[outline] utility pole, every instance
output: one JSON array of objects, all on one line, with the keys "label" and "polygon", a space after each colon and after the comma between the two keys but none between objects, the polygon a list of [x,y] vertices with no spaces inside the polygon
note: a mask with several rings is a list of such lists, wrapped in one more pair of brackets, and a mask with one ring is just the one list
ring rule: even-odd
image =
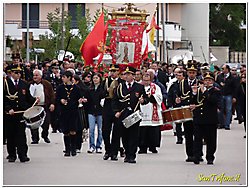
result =
[{"label": "utility pole", "polygon": [[64,49],[64,44],[65,32],[65,28],[64,24],[65,26],[64,21],[64,3],[62,3],[62,16],[61,20],[62,18],[61,23],[61,30],[62,34],[61,43],[61,49],[65,50]]},{"label": "utility pole", "polygon": [[165,62],[166,58],[165,57],[166,53],[165,46],[165,27],[164,12],[164,5],[165,4],[161,3],[161,18],[162,24],[163,38],[163,62]]},{"label": "utility pole", "polygon": [[6,44],[5,29],[5,25],[6,13],[5,15],[6,11],[5,10],[6,6],[5,8],[6,4],[4,2],[3,7],[4,5],[3,10],[3,18],[4,22],[3,29],[3,40],[4,44],[3,55],[3,59],[5,62],[6,58]]},{"label": "utility pole", "polygon": [[27,25],[26,23],[27,31],[26,35],[27,33],[26,38],[27,43],[26,50],[26,62],[29,62],[30,61],[29,52],[29,3],[27,3]]},{"label": "utility pole", "polygon": [[[167,65],[168,68],[169,66],[169,61],[168,48],[168,42],[166,39],[166,59],[168,67]],[[169,5],[170,4],[166,3],[165,7],[166,21],[166,25],[168,22],[168,9],[169,11],[168,7]]]},{"label": "utility pole", "polygon": [[[155,57],[155,61],[157,61],[158,49],[160,50],[159,47],[159,31],[157,28],[156,33],[156,48]],[[158,2],[156,7],[157,19],[157,23],[159,26],[159,4]]]}]

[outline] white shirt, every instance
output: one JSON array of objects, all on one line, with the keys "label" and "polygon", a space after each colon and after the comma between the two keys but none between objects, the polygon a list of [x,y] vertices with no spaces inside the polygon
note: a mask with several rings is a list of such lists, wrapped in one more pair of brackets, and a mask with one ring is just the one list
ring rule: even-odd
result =
[{"label": "white shirt", "polygon": [[130,87],[129,84],[127,81],[126,84],[127,88],[131,87],[129,88],[131,88],[134,82],[134,80],[130,83]]},{"label": "white shirt", "polygon": [[[10,78],[12,81],[15,86],[16,81],[15,83],[15,81],[11,76]],[[19,79],[17,79],[17,86],[19,82]]]},{"label": "white shirt", "polygon": [[44,87],[40,82],[39,84],[33,83],[35,84],[31,84],[30,87],[30,94],[34,97],[40,97],[40,103],[39,101],[38,105],[43,105],[45,104],[45,100]]}]

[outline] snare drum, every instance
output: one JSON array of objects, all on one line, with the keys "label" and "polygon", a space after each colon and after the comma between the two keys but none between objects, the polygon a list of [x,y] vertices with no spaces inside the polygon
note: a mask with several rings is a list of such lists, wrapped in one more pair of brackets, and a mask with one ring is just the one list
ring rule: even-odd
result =
[{"label": "snare drum", "polygon": [[141,117],[140,112],[138,109],[137,111],[133,113],[124,119],[122,122],[125,128],[128,128],[134,124],[142,120],[142,115]]},{"label": "snare drum", "polygon": [[180,108],[175,108],[171,109],[171,114],[172,118],[175,123],[180,123],[184,121],[184,115],[182,109],[182,107],[178,107]]},{"label": "snare drum", "polygon": [[46,115],[46,113],[43,107],[39,106],[36,106],[32,107],[28,109],[24,112],[23,117],[25,123],[28,128],[32,129],[36,129],[40,127],[43,123],[45,119]]},{"label": "snare drum", "polygon": [[184,122],[188,121],[193,120],[193,114],[189,107],[190,106],[183,106],[182,109],[183,114],[184,118],[184,121],[182,122]]},{"label": "snare drum", "polygon": [[164,124],[169,123],[173,123],[174,120],[173,119],[171,115],[170,109],[162,111],[162,116],[163,122]]}]

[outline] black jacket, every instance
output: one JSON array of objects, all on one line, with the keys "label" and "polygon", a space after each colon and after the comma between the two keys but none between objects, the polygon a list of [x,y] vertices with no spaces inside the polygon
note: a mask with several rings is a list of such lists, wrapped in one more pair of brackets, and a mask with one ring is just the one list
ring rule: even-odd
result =
[{"label": "black jacket", "polygon": [[94,85],[93,85],[89,88],[88,93],[86,97],[88,101],[87,104],[87,112],[88,114],[97,115],[102,115],[102,109],[103,109],[101,105],[100,104],[101,99],[105,98],[104,97],[104,90],[102,86],[103,85],[99,85],[95,91]]},{"label": "black jacket", "polygon": [[[222,73],[217,76],[217,80],[216,82],[220,85],[221,89],[221,94],[225,96],[230,95],[231,95],[235,98],[236,96],[238,85],[236,85],[236,80],[231,74],[230,72],[230,76],[229,74],[228,78],[225,79],[224,74],[225,73]],[[220,83],[224,83],[223,87],[222,84]]]},{"label": "black jacket", "polygon": [[202,93],[199,88],[198,91],[196,95],[193,95],[192,93],[191,100],[191,104],[196,104],[197,106],[193,112],[193,120],[195,124],[204,125],[217,125],[218,123],[218,114],[217,110],[220,109],[220,101],[221,96],[219,88],[213,87],[208,90],[208,89],[203,93]]},{"label": "black jacket", "polygon": [[10,78],[6,78],[6,80],[4,80],[4,108],[6,112],[7,112],[12,109],[15,111],[20,111],[25,110],[32,106],[32,105],[35,101],[35,98],[32,97],[29,90],[28,83],[23,80],[19,79],[18,85],[18,89],[17,90],[14,84]]},{"label": "black jacket", "polygon": [[124,83],[120,83],[117,89],[117,91],[114,95],[114,97],[112,101],[112,104],[114,112],[121,112],[123,109],[123,113],[121,115],[121,119],[123,119],[135,111],[140,109],[140,105],[138,105],[137,109],[135,109],[138,103],[140,97],[143,95],[144,101],[143,105],[144,104],[147,104],[149,101],[148,97],[144,89],[144,86],[138,83],[134,82],[130,90],[129,91],[126,85],[126,82],[122,82]]}]

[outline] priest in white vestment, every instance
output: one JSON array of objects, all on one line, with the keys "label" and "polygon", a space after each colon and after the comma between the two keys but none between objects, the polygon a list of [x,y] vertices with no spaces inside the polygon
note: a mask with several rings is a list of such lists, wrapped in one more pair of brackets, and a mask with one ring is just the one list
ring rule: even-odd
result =
[{"label": "priest in white vestment", "polygon": [[148,95],[149,99],[149,103],[145,105],[141,105],[142,120],[140,124],[139,145],[140,149],[138,153],[140,154],[147,153],[147,149],[153,153],[157,153],[158,152],[156,148],[156,147],[160,147],[161,135],[160,129],[160,125],[163,125],[163,123],[161,111],[161,106],[163,99],[162,93],[160,87],[154,83],[150,82],[152,81],[152,77],[150,73],[145,73],[143,76],[143,82],[142,82],[145,88],[146,94]]}]

